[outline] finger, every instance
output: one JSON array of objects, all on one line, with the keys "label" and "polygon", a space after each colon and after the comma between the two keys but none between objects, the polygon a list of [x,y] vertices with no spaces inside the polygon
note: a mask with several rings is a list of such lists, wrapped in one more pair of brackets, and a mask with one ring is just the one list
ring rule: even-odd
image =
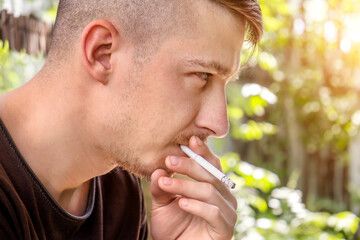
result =
[{"label": "finger", "polygon": [[166,158],[165,163],[167,168],[172,171],[181,174],[186,175],[190,177],[195,180],[202,182],[207,182],[215,184],[218,184],[222,182],[219,180],[210,173],[194,160],[190,158],[186,157],[176,156],[170,156]]},{"label": "finger", "polygon": [[211,227],[213,231],[209,232],[213,239],[231,239],[234,233],[234,228],[236,221],[229,222],[219,208],[213,205],[196,200],[195,199],[181,198],[179,201],[179,207],[185,211],[195,216],[197,216],[205,220]]},{"label": "finger", "polygon": [[[209,163],[222,172],[222,168],[221,167],[219,158],[213,153],[211,151],[208,147],[200,138],[196,136],[192,136],[189,141],[189,146],[194,152],[202,157],[209,162]],[[223,188],[224,184],[223,183],[219,183],[222,182],[215,177],[211,178],[213,179],[217,179],[216,181],[214,180],[211,182],[216,186],[217,186],[219,190]]]},{"label": "finger", "polygon": [[189,146],[193,151],[207,160],[214,166],[221,171],[222,171],[222,167],[221,167],[219,159],[210,149],[200,138],[196,136],[192,136],[189,141]]},{"label": "finger", "polygon": [[165,161],[167,168],[172,171],[178,173],[188,176],[197,181],[210,183],[215,186],[216,189],[220,192],[223,197],[229,201],[236,210],[237,201],[236,199],[226,185],[216,178],[196,162],[192,159],[184,157],[170,156]]},{"label": "finger", "polygon": [[162,177],[168,177],[169,175],[165,170],[161,169],[156,169],[151,176],[150,190],[152,195],[152,204],[156,206],[159,206],[166,205],[174,199],[175,197],[174,195],[168,192],[162,190],[159,186],[159,179]]},{"label": "finger", "polygon": [[175,195],[179,195],[184,196],[188,198],[195,199],[213,205],[217,206],[223,212],[227,219],[234,221],[236,221],[237,216],[236,215],[236,209],[232,203],[232,201],[225,199],[215,187],[209,183],[200,182],[196,182],[189,180],[180,179],[164,177],[160,177],[159,185],[162,190]]}]

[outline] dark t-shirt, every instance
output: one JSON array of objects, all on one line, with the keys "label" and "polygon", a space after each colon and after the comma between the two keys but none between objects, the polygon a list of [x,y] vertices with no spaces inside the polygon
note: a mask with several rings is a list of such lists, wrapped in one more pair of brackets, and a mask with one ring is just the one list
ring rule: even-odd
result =
[{"label": "dark t-shirt", "polygon": [[0,121],[0,239],[87,239],[119,239],[123,240],[132,239],[146,239],[148,233],[142,192],[139,179],[129,173],[118,168],[103,176],[95,177],[92,181],[90,189],[86,212],[83,216],[74,216],[68,213],[56,203],[29,167],[19,152],[1,120]]}]

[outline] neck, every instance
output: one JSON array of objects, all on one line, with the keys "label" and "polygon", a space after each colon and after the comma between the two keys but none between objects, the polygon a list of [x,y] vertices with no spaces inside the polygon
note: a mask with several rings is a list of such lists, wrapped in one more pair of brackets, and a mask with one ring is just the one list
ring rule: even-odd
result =
[{"label": "neck", "polygon": [[[81,104],[86,104],[83,99],[74,99],[75,94],[70,94],[72,88],[65,86],[54,86],[65,82],[58,79],[43,79],[44,75],[40,74],[22,87],[0,97],[0,115],[25,160],[54,199],[66,210],[75,215],[79,215],[85,212],[89,189],[89,183],[92,178],[107,173],[116,166],[105,162],[106,156],[99,150],[92,146],[91,135],[83,121],[87,117],[82,112]],[[80,118],[83,122],[77,123]],[[63,89],[62,93],[59,89]]]}]

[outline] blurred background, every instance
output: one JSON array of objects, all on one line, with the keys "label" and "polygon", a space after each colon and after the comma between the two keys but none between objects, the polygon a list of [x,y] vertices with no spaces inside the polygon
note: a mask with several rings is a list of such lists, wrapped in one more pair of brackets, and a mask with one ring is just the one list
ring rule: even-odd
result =
[{"label": "blurred background", "polygon": [[[307,240],[360,239],[358,229],[360,210],[360,28],[360,0],[260,0],[264,21],[264,36],[259,46],[253,54],[244,47],[242,73],[239,79],[228,86],[228,111],[231,128],[229,136],[224,139],[211,139],[210,145],[215,153],[221,158],[223,169],[238,185],[234,192],[239,201],[238,220],[234,239],[257,240],[268,239],[281,240],[296,239]],[[41,67],[45,60],[58,1],[54,0],[0,0],[0,22],[0,94],[19,86],[31,78]],[[149,200],[148,183],[144,182],[145,194]]]}]

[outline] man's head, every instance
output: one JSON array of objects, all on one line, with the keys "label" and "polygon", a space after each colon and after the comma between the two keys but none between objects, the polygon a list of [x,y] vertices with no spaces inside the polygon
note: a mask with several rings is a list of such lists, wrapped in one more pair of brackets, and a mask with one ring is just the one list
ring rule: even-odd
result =
[{"label": "man's head", "polygon": [[[62,58],[69,55],[74,49],[74,43],[80,36],[85,26],[95,19],[106,19],[112,21],[121,33],[128,37],[137,48],[137,55],[147,58],[153,53],[166,38],[174,34],[183,35],[192,25],[196,24],[196,10],[192,0],[88,0],[60,0],[57,18],[50,51],[50,57],[55,56]],[[262,20],[261,11],[256,0],[204,0],[216,3],[227,9],[240,18],[246,21],[246,27],[248,32],[247,39],[254,47],[262,36]]]},{"label": "man's head", "polygon": [[81,121],[81,131],[87,144],[101,153],[109,164],[121,166],[127,170],[148,178],[156,168],[165,168],[164,159],[170,155],[183,155],[178,144],[187,144],[190,137],[197,134],[202,140],[210,136],[223,137],[228,131],[225,91],[225,84],[238,74],[241,48],[246,30],[252,44],[256,44],[262,34],[261,13],[258,4],[252,0],[233,1],[225,0],[90,0],[61,0],[59,8],[59,12],[50,53],[50,67],[61,60],[67,67],[65,75],[68,89],[79,95],[72,101],[75,111],[75,121]]}]

